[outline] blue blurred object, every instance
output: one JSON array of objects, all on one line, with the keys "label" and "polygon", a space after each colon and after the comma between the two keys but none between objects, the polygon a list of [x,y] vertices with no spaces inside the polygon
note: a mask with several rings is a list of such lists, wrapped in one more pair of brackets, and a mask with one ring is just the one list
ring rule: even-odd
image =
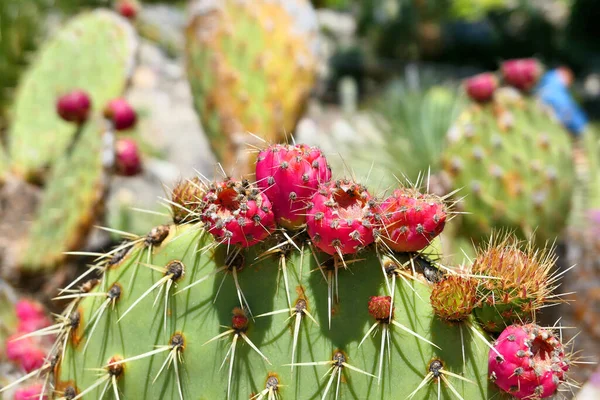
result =
[{"label": "blue blurred object", "polygon": [[555,69],[546,73],[540,81],[536,90],[537,93],[544,103],[552,107],[560,121],[571,133],[577,136],[583,133],[588,122],[587,117],[584,112],[575,101],[570,94],[563,75],[559,69]]}]

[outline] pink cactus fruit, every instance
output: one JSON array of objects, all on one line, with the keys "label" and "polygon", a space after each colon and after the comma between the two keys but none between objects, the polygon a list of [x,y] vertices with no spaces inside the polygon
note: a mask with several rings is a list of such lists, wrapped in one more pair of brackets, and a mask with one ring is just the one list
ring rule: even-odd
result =
[{"label": "pink cactus fruit", "polygon": [[[43,390],[43,385],[38,383],[39,384],[34,384],[21,388],[17,389],[14,394],[13,400],[30,400],[39,399],[41,394]],[[49,398],[44,394],[40,399],[46,400]]]},{"label": "pink cactus fruit", "polygon": [[202,211],[201,218],[210,233],[220,242],[227,244],[235,244],[244,247],[248,247],[260,242],[270,235],[275,230],[275,219],[270,201],[263,192],[246,180],[240,181],[229,179],[225,181],[211,184],[203,200],[205,206]]},{"label": "pink cactus fruit", "polygon": [[116,5],[116,9],[119,14],[124,17],[130,20],[134,20],[138,14],[139,5],[136,1],[132,0],[119,0]]},{"label": "pink cactus fruit", "polygon": [[529,58],[527,59],[517,59],[505,61],[500,68],[505,81],[512,86],[524,91],[528,91],[532,89],[538,81],[544,71],[541,65],[536,59]]},{"label": "pink cactus fruit", "polygon": [[30,337],[19,339],[22,334],[16,334],[9,337],[6,343],[6,354],[9,360],[13,361],[19,364],[26,372],[30,372],[41,367],[43,364],[46,357],[46,352],[38,346],[37,342],[34,338]]},{"label": "pink cactus fruit", "polygon": [[59,97],[56,103],[56,111],[62,119],[69,122],[82,123],[87,120],[91,106],[91,100],[88,94],[82,90],[76,89]]},{"label": "pink cactus fruit", "polygon": [[549,397],[555,394],[560,384],[566,380],[565,374],[569,368],[569,363],[562,344],[559,339],[552,331],[533,324],[513,325],[506,328],[500,335],[489,354],[488,366],[490,378],[500,389],[519,399],[540,399]]},{"label": "pink cactus fruit", "polygon": [[117,98],[110,101],[106,106],[104,110],[104,117],[112,121],[115,130],[126,130],[134,127],[137,120],[137,114],[131,105],[123,98]]},{"label": "pink cactus fruit", "polygon": [[490,73],[484,73],[477,75],[470,78],[465,81],[465,89],[470,98],[477,102],[486,102],[492,99],[495,91],[498,86],[498,81],[494,74]]},{"label": "pink cactus fruit", "polygon": [[322,152],[316,147],[310,147],[302,144],[298,145],[288,145],[274,144],[260,152],[257,159],[256,170],[257,185],[262,189],[272,203],[275,216],[278,224],[286,228],[295,230],[305,225],[306,221],[306,203],[317,190],[319,184],[328,182],[331,178],[331,170]]},{"label": "pink cactus fruit", "polygon": [[375,221],[379,208],[375,201],[364,186],[347,179],[341,179],[326,184],[322,184],[312,198],[307,213],[307,228],[309,236],[316,247],[328,254],[333,255],[353,254],[374,241],[373,230]]},{"label": "pink cactus fruit", "polygon": [[116,155],[115,160],[117,174],[124,176],[133,176],[139,174],[142,170],[142,164],[140,152],[137,144],[133,139],[125,138],[117,139],[115,146]]},{"label": "pink cactus fruit", "polygon": [[43,306],[39,303],[32,300],[24,299],[17,302],[15,306],[15,312],[18,319],[22,321],[41,319],[46,317]]},{"label": "pink cactus fruit", "polygon": [[423,249],[429,245],[433,239],[441,233],[445,225],[447,214],[447,209],[442,199],[434,194],[421,194],[418,190],[407,188],[395,189],[391,196],[385,199],[381,205],[382,219],[382,225],[379,234],[384,243],[391,249],[398,252],[415,252]]}]

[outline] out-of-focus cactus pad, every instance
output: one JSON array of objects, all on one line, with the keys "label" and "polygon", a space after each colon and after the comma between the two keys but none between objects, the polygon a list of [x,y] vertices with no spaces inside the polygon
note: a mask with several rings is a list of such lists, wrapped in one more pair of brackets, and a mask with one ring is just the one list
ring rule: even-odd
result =
[{"label": "out-of-focus cactus pad", "polygon": [[19,263],[29,270],[54,266],[64,258],[64,252],[76,249],[85,239],[97,216],[97,212],[104,194],[107,179],[103,165],[103,137],[107,128],[105,120],[95,119],[85,125],[71,153],[57,160],[50,174],[43,196],[27,239],[28,243]]},{"label": "out-of-focus cactus pad", "polygon": [[100,10],[80,15],[75,18],[62,29],[44,46],[31,68],[24,77],[18,89],[14,107],[14,121],[8,136],[9,152],[12,162],[12,171],[29,179],[35,178],[40,169],[62,156],[74,134],[73,125],[62,120],[56,113],[56,100],[60,95],[77,88],[83,89],[88,92],[92,100],[92,108],[97,109],[109,100],[122,94],[132,67],[136,48],[136,37],[132,27],[127,21],[113,13],[105,10]]},{"label": "out-of-focus cactus pad", "polygon": [[250,132],[272,142],[285,140],[285,135],[293,131],[303,109],[313,83],[315,73],[316,19],[314,11],[307,0],[248,1],[226,0],[198,0],[191,5],[191,19],[186,31],[187,68],[196,107],[212,147],[218,158],[228,166],[238,161],[237,157],[243,157],[247,143],[257,142],[246,132]]}]

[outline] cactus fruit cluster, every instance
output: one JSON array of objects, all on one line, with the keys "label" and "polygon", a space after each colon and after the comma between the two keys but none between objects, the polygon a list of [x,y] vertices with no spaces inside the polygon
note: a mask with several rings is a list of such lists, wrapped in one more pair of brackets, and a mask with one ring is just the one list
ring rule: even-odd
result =
[{"label": "cactus fruit cluster", "polygon": [[293,133],[312,87],[316,71],[315,46],[317,26],[315,13],[308,0],[268,0],[248,1],[226,0],[196,0],[190,5],[190,21],[186,31],[187,72],[194,97],[194,103],[214,153],[228,171],[236,164],[242,173],[249,173],[254,160],[248,160],[250,153],[246,152],[248,143],[256,144],[257,140],[246,132],[252,132],[271,142],[284,141],[282,135]]},{"label": "cactus fruit cluster", "polygon": [[[493,352],[513,364],[512,348],[500,341],[494,346],[478,324],[473,312],[492,289],[500,297],[511,291],[500,286],[489,289],[485,283],[497,277],[442,265],[424,252],[440,232],[450,211],[442,199],[418,192],[416,188],[399,188],[387,197],[370,194],[362,184],[349,179],[332,179],[325,159],[316,148],[273,145],[262,151],[256,169],[264,168],[263,162],[294,153],[289,162],[278,161],[266,172],[270,187],[278,185],[278,191],[263,190],[250,181],[229,178],[211,183],[199,178],[179,183],[172,193],[173,223],[157,226],[142,238],[129,234],[121,245],[98,258],[94,267],[66,288],[57,298],[71,301],[51,330],[57,334],[52,370],[40,371],[53,377],[54,398],[75,400],[80,398],[233,399],[377,398],[386,399],[488,399],[505,388],[507,365],[495,369],[496,386],[489,378],[488,359]],[[540,398],[535,385],[521,385],[523,398]],[[529,267],[526,260],[509,271],[499,267],[500,279]],[[543,359],[534,339],[531,360]],[[507,242],[493,243],[489,251],[502,252]],[[310,154],[318,155],[319,169],[306,161]],[[316,184],[306,190],[304,174],[309,173]],[[543,378],[544,396],[553,388]],[[78,290],[73,290],[87,278],[94,278]],[[283,201],[299,202],[293,207],[284,207]],[[513,315],[505,315],[510,326]],[[288,229],[280,224],[295,223]]]},{"label": "cactus fruit cluster", "polygon": [[131,26],[116,15],[108,11],[99,10],[77,16],[72,20],[41,48],[32,67],[25,73],[17,91],[14,106],[14,118],[8,133],[8,153],[10,157],[12,172],[29,180],[37,180],[43,168],[62,156],[76,134],[76,128],[71,124],[62,120],[56,112],[56,102],[57,98],[76,89],[83,89],[88,94],[93,107],[101,107],[110,100],[121,95],[125,88],[131,71],[137,42]]},{"label": "cactus fruit cluster", "polygon": [[32,66],[25,74],[16,94],[13,120],[7,135],[7,153],[2,164],[4,176],[11,175],[40,186],[41,200],[26,230],[25,237],[16,239],[11,249],[10,264],[30,270],[57,266],[65,257],[65,252],[76,250],[86,240],[87,234],[101,213],[109,177],[112,172],[129,175],[139,172],[141,166],[137,145],[129,139],[114,140],[114,131],[129,129],[136,123],[136,113],[121,97],[133,67],[137,44],[135,33],[129,23],[110,11],[99,10],[81,14],[71,20],[44,45]]},{"label": "cactus fruit cluster", "polygon": [[492,227],[504,228],[515,231],[519,237],[530,238],[534,233],[538,244],[555,240],[565,227],[571,206],[575,175],[572,158],[571,139],[550,109],[534,96],[529,95],[533,77],[539,77],[541,66],[536,62],[524,60],[520,63],[508,62],[503,67],[504,82],[515,87],[506,86],[495,89],[496,81],[492,75],[484,74],[467,81],[466,88],[472,100],[449,131],[447,143],[442,162],[444,173],[450,180],[452,188],[462,188],[461,193],[469,193],[464,199],[464,208],[470,212],[462,218],[461,232],[477,242],[489,238]]},{"label": "cactus fruit cluster", "polygon": [[[0,300],[0,307],[2,307],[2,322],[0,326],[0,362],[9,362],[12,367],[13,376],[22,376],[17,378],[17,382],[28,380],[27,384],[14,390],[11,399],[20,400],[38,398],[47,400],[46,396],[40,395],[47,390],[48,379],[31,379],[37,376],[37,372],[43,367],[50,352],[55,338],[51,335],[35,336],[27,336],[39,330],[46,330],[52,323],[41,303],[28,299],[17,299],[14,292],[7,293],[3,288]],[[6,364],[0,374],[0,380],[2,384],[10,383],[4,375],[7,371]],[[8,337],[3,336],[8,333]]]}]

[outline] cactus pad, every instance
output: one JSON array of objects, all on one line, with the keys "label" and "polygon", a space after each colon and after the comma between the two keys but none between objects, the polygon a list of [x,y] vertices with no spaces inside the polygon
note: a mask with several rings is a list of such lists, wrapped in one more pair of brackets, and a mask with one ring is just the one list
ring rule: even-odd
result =
[{"label": "cactus pad", "polygon": [[105,120],[96,119],[85,125],[71,153],[57,160],[51,172],[27,240],[27,246],[19,263],[29,270],[54,266],[64,258],[64,252],[76,249],[86,237],[87,233],[93,224],[104,195],[107,177],[103,165],[103,136],[106,132]]},{"label": "cactus pad", "polygon": [[257,142],[246,132],[251,132],[271,142],[285,139],[284,135],[293,131],[303,109],[313,83],[315,72],[315,55],[316,18],[308,0],[248,1],[227,0],[219,2],[214,0],[201,0],[193,3],[191,9],[191,19],[186,31],[187,69],[196,107],[214,152],[227,167],[239,161],[235,157],[247,157],[245,144]]},{"label": "cactus pad", "polygon": [[449,141],[443,160],[443,168],[452,181],[453,188],[463,188],[461,195],[465,195],[464,206],[470,213],[464,216],[462,229],[466,235],[478,241],[483,237],[489,237],[492,227],[504,227],[515,231],[520,237],[528,238],[535,232],[538,243],[554,240],[565,226],[569,212],[574,182],[574,169],[572,161],[570,138],[548,108],[544,107],[539,100],[523,95],[510,87],[497,90],[492,102],[483,104],[472,103],[461,115],[449,133]]},{"label": "cactus pad", "polygon": [[[376,252],[365,252],[348,265],[351,271],[339,270],[339,301],[333,306],[330,329],[328,325],[328,294],[332,297],[333,262],[325,253],[316,255],[323,266],[319,269],[309,247],[297,239],[296,246],[304,248],[301,252],[290,245],[262,254],[277,244],[277,234],[257,246],[227,251],[226,245],[215,246],[212,237],[198,225],[160,226],[146,237],[127,244],[107,262],[103,282],[92,291],[103,294],[77,299],[64,315],[75,312],[77,325],[66,324],[63,339],[67,344],[63,359],[55,370],[56,389],[59,395],[70,390],[80,394],[89,389],[84,398],[98,398],[103,390],[118,391],[123,398],[134,396],[147,399],[216,399],[279,398],[283,399],[336,398],[363,399],[367,398],[404,399],[414,391],[414,399],[435,398],[439,386],[442,399],[457,398],[453,390],[470,399],[492,397],[495,392],[486,377],[487,347],[477,340],[470,324],[442,322],[434,316],[429,300],[431,285],[420,272],[414,281],[398,281],[394,299],[394,321],[376,320],[369,313],[370,297],[385,294],[385,282]],[[284,253],[293,294],[290,306],[277,273]],[[389,332],[389,340],[382,354],[382,332]],[[105,373],[97,374],[86,372],[93,368],[104,368]],[[119,298],[114,296],[114,287],[119,288]]]},{"label": "cactus pad", "polygon": [[130,24],[115,14],[103,10],[82,14],[74,19],[44,46],[31,70],[27,72],[17,91],[14,107],[14,120],[8,138],[13,171],[29,179],[36,179],[41,169],[61,156],[67,148],[74,134],[73,125],[60,119],[56,112],[55,104],[58,96],[73,89],[82,88],[88,92],[92,100],[92,107],[97,110],[109,100],[122,94],[132,67],[136,46],[135,34]]}]

